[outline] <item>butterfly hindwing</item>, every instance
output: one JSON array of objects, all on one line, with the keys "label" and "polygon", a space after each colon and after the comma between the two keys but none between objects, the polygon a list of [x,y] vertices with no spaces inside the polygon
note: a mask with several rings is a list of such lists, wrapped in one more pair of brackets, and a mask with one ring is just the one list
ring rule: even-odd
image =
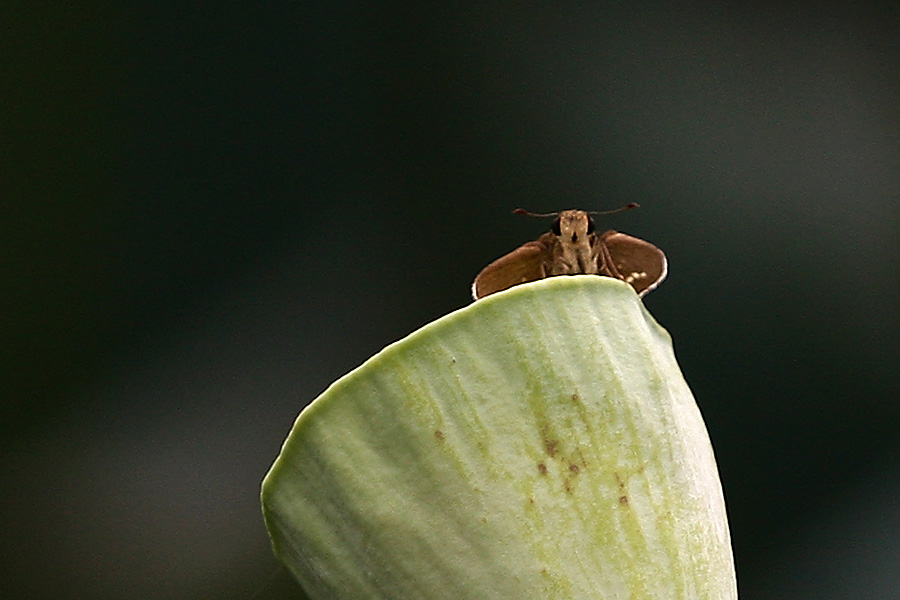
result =
[{"label": "butterfly hindwing", "polygon": [[654,245],[644,240],[615,231],[607,231],[598,238],[605,245],[613,267],[618,272],[614,274],[633,286],[641,297],[656,288],[665,278],[667,274],[667,261],[664,253]]}]

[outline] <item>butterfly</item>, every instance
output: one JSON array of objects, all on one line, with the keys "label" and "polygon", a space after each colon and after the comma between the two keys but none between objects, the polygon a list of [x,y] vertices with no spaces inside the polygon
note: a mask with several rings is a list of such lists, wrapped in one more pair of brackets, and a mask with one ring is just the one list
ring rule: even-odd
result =
[{"label": "butterfly", "polygon": [[665,254],[650,242],[612,230],[599,234],[595,233],[595,223],[591,215],[609,214],[637,207],[637,204],[631,204],[616,210],[599,213],[580,210],[564,210],[556,213],[536,214],[518,208],[514,213],[540,217],[556,217],[550,231],[489,264],[476,277],[472,286],[472,295],[475,300],[520,284],[558,275],[592,274],[616,278],[630,284],[641,297],[656,288],[667,276],[667,262]]}]

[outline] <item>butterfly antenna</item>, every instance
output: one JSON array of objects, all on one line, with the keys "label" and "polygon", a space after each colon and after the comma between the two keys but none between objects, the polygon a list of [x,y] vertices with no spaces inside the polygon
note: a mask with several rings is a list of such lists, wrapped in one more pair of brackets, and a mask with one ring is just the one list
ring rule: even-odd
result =
[{"label": "butterfly antenna", "polygon": [[587,214],[594,215],[608,215],[617,213],[622,212],[636,208],[639,208],[639,204],[634,202],[633,202],[619,208],[607,211],[591,211]]},{"label": "butterfly antenna", "polygon": [[550,217],[554,217],[558,216],[559,212],[543,213],[534,213],[521,208],[517,208],[512,212],[515,214],[524,215],[526,216],[543,218]]}]

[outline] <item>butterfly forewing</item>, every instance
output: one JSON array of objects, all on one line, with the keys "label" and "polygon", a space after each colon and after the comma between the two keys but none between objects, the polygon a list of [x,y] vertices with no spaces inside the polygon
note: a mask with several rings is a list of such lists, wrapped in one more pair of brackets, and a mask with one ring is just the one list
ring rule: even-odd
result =
[{"label": "butterfly forewing", "polygon": [[607,249],[613,265],[624,281],[632,285],[641,297],[656,288],[665,278],[667,273],[667,261],[664,253],[654,245],[644,240],[615,231],[610,231],[603,234],[600,239]]},{"label": "butterfly forewing", "polygon": [[535,281],[546,277],[547,273],[545,263],[549,254],[546,237],[553,234],[546,234],[539,240],[527,243],[510,253],[496,260],[483,269],[476,277],[472,287],[473,298],[477,299],[525,282]]}]

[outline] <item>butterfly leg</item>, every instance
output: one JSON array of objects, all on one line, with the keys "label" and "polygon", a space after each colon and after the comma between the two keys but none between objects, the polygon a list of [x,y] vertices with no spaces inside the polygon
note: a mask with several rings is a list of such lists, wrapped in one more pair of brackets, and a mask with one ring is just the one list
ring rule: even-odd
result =
[{"label": "butterfly leg", "polygon": [[617,268],[614,263],[612,258],[606,245],[601,243],[597,246],[598,250],[598,268],[599,274],[619,279],[625,282],[625,278]]}]

